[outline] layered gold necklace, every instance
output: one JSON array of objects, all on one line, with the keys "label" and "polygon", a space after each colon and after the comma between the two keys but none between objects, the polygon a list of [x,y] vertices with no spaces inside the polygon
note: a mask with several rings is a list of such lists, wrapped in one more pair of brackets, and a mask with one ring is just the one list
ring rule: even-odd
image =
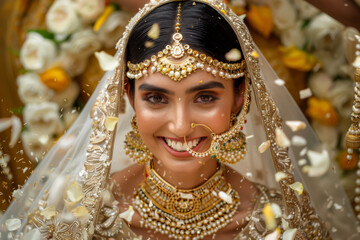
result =
[{"label": "layered gold necklace", "polygon": [[214,233],[228,224],[232,219],[240,203],[240,199],[238,194],[225,179],[223,175],[226,166],[221,165],[217,171],[204,183],[200,186],[196,188],[183,190],[172,186],[159,176],[152,167],[152,164],[147,164],[146,171],[147,178],[143,181],[135,192],[133,198],[134,206],[142,217],[140,223],[142,227],[148,228],[166,235],[170,238],[179,239],[202,239],[206,236]]}]

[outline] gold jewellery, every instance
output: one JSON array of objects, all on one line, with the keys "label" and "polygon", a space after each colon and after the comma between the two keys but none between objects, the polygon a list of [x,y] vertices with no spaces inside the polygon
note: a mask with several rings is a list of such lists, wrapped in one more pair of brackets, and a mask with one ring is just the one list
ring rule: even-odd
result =
[{"label": "gold jewellery", "polygon": [[127,65],[128,69],[127,76],[130,79],[139,79],[144,76],[148,76],[148,69],[152,64],[150,71],[153,73],[158,72],[170,78],[175,81],[179,81],[198,70],[205,70],[215,76],[217,75],[225,79],[235,79],[246,76],[245,59],[238,63],[225,63],[192,49],[188,44],[182,45],[183,36],[180,32],[181,3],[179,3],[178,10],[176,27],[175,28],[176,32],[172,36],[173,41],[174,41],[172,45],[167,45],[163,50],[152,56],[150,60],[146,60],[140,63],[134,64],[128,61]]},{"label": "gold jewellery", "polygon": [[[204,183],[200,186],[193,189],[182,190],[173,186],[168,183],[157,174],[153,168],[150,162],[146,168],[147,177],[138,188],[134,194],[133,202],[135,209],[137,209],[142,218],[140,222],[143,227],[148,228],[166,235],[170,238],[179,239],[201,239],[216,232],[227,225],[232,219],[240,203],[240,198],[238,194],[224,178],[225,166],[220,165],[219,169]],[[224,200],[220,196],[225,196],[228,198]]]},{"label": "gold jewellery", "polygon": [[153,155],[147,147],[143,142],[140,135],[138,131],[138,127],[136,121],[136,117],[134,114],[131,124],[133,130],[126,134],[124,144],[125,142],[125,153],[135,162],[140,165],[145,163],[148,162],[153,159]]}]

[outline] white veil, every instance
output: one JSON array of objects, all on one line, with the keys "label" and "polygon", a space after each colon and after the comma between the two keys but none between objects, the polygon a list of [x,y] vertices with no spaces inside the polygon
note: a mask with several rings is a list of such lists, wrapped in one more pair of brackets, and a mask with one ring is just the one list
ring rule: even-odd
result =
[{"label": "white veil", "polygon": [[[36,169],[23,188],[22,197],[14,200],[0,221],[0,239],[40,239],[40,234],[43,238],[50,236],[56,239],[91,239],[96,225],[96,219],[106,193],[109,174],[125,168],[133,163],[125,154],[123,143],[125,135],[129,130],[133,112],[123,95],[123,84],[126,69],[125,52],[127,42],[131,31],[139,20],[153,9],[173,0],[153,0],[134,16],[127,27],[123,37],[117,45],[117,56],[121,64],[116,70],[106,73],[78,118],[67,132],[52,148]],[[306,149],[321,152],[321,144],[300,110],[284,86],[276,84],[277,76],[255,45],[241,17],[236,16],[221,0],[195,0],[213,7],[223,18],[225,18],[238,36],[251,78],[251,103],[244,131],[248,137],[246,160],[232,166],[250,180],[280,190],[283,196],[285,209],[292,215],[291,223],[293,227],[305,227],[308,221],[318,221],[315,212],[320,216],[333,239],[358,239],[360,235],[357,222],[349,202],[336,175],[336,167],[332,164],[325,173],[317,177],[310,177],[304,173],[298,163],[301,158],[306,165],[311,165],[306,156]],[[275,128],[282,126],[289,139],[296,135],[306,137],[307,143],[300,147],[290,146],[288,152],[275,144]],[[295,133],[282,123],[280,115],[284,121],[293,120],[305,122],[307,127]],[[300,196],[288,186],[295,181],[302,182],[306,191]],[[272,141],[270,148],[261,155],[258,150],[258,146],[268,140]],[[279,185],[275,180],[275,173],[281,171],[287,173],[289,178],[282,179]],[[112,130],[112,123],[117,122],[116,128]]]}]

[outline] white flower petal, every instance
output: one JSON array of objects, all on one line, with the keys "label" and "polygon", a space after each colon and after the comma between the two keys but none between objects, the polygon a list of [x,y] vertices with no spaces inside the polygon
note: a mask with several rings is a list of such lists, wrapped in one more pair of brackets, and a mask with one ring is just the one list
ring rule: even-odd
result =
[{"label": "white flower petal", "polygon": [[9,145],[11,148],[14,147],[20,136],[20,135],[22,128],[22,124],[20,119],[16,116],[12,116],[11,119],[12,124],[11,139]]},{"label": "white flower petal", "polygon": [[228,194],[222,191],[219,192],[219,197],[226,202],[230,204],[234,203],[233,202],[231,195]]},{"label": "white flower petal", "polygon": [[130,223],[133,217],[134,213],[133,207],[131,206],[129,206],[128,210],[127,210],[119,215],[119,217],[124,219],[125,220],[129,223]]},{"label": "white flower petal", "polygon": [[288,176],[289,175],[285,173],[280,171],[281,172],[277,172],[275,175],[275,179],[277,183],[278,182],[282,180],[283,179],[287,178]]},{"label": "white flower petal", "polygon": [[285,134],[281,128],[276,128],[275,132],[276,136],[276,143],[281,147],[289,147],[290,145],[290,141]]},{"label": "white flower petal", "polygon": [[41,232],[36,228],[35,228],[30,231],[26,233],[25,234],[22,239],[25,240],[37,240],[41,239]]},{"label": "white flower petal", "polygon": [[278,229],[276,229],[276,230],[269,234],[265,236],[265,240],[278,240],[280,236],[281,231]]},{"label": "white flower petal", "polygon": [[294,229],[290,229],[286,230],[283,234],[283,240],[294,240],[295,238],[295,237],[297,230],[295,227]]},{"label": "white flower petal", "polygon": [[95,55],[99,63],[102,70],[107,71],[111,71],[115,69],[119,64],[118,60],[114,57],[110,55],[103,51],[99,52],[95,52]]},{"label": "white flower petal", "polygon": [[228,52],[225,55],[226,60],[230,62],[234,62],[239,61],[242,57],[242,55],[239,49],[234,48],[232,49]]},{"label": "white flower petal", "polygon": [[274,81],[276,85],[282,86],[285,85],[285,81],[281,79],[277,79]]},{"label": "white flower petal", "polygon": [[149,38],[154,39],[154,40],[158,38],[160,33],[160,28],[158,23],[154,23],[156,24],[153,24],[147,35],[148,35]]},{"label": "white flower petal", "polygon": [[116,117],[108,116],[107,118],[106,116],[105,122],[105,126],[109,131],[113,131],[114,130],[116,125],[118,121],[118,118]]},{"label": "white flower petal", "polygon": [[298,162],[299,166],[302,166],[306,164],[307,163],[306,159],[300,159]]},{"label": "white flower petal", "polygon": [[327,151],[323,149],[322,153],[310,150],[307,153],[307,155],[310,161],[311,165],[308,170],[308,175],[311,177],[316,177],[324,175],[328,170],[330,166],[330,159]]},{"label": "white flower petal", "polygon": [[289,185],[290,188],[294,190],[300,195],[303,193],[303,184],[299,182],[295,182],[295,183]]},{"label": "white flower petal", "polygon": [[291,144],[294,146],[299,146],[297,147],[305,146],[307,143],[306,139],[303,137],[295,135],[296,136],[293,136],[291,140]]},{"label": "white flower petal", "polygon": [[70,201],[71,202],[76,202],[80,201],[83,197],[83,194],[82,189],[80,185],[77,181],[73,181],[69,186],[67,190],[66,191],[67,197]]},{"label": "white flower petal", "polygon": [[355,60],[352,65],[356,68],[360,68],[360,56],[357,56]]},{"label": "white flower petal", "polygon": [[282,216],[282,212],[281,208],[278,204],[274,203],[271,203],[271,205],[273,212],[275,216],[275,218],[280,218]]},{"label": "white flower petal", "polygon": [[305,89],[301,90],[300,91],[300,99],[304,99],[308,98],[312,96],[312,92],[310,88]]},{"label": "white flower petal", "polygon": [[12,122],[11,118],[2,118],[4,119],[0,119],[0,132],[1,132],[11,127],[12,123]]},{"label": "white flower petal", "polygon": [[261,153],[264,153],[270,146],[270,140],[269,140],[265,142],[264,142],[258,147],[258,151]]},{"label": "white flower petal", "polygon": [[7,231],[13,231],[18,230],[21,226],[21,220],[17,218],[14,218],[6,220],[5,224],[7,229],[9,230]]},{"label": "white flower petal", "polygon": [[23,196],[23,192],[22,189],[17,189],[13,191],[12,196],[15,198],[21,198]]},{"label": "white flower petal", "polygon": [[46,208],[42,211],[41,211],[40,215],[44,216],[47,220],[49,220],[55,216],[56,214],[55,207],[51,206],[50,206]]},{"label": "white flower petal", "polygon": [[294,132],[301,130],[306,128],[306,124],[302,121],[287,121],[285,122],[288,127]]}]

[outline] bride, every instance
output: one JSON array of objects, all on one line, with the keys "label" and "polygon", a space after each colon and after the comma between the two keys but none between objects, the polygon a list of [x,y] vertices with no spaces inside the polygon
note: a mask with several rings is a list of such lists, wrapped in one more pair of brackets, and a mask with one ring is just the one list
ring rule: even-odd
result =
[{"label": "bride", "polygon": [[[359,237],[351,207],[328,164],[326,151],[322,151],[316,138],[300,111],[254,44],[241,16],[236,16],[222,1],[214,0],[179,1],[152,0],[132,19],[117,46],[119,66],[106,74],[79,118],[72,127],[51,150],[23,189],[23,197],[15,200],[0,222],[1,239],[139,239],[288,239],[355,239]],[[314,157],[322,160],[321,171],[311,164]],[[303,139],[301,144],[289,144],[291,135]],[[297,162],[301,157],[308,170],[302,171]],[[282,124],[282,118],[286,121],[295,133]]]}]

